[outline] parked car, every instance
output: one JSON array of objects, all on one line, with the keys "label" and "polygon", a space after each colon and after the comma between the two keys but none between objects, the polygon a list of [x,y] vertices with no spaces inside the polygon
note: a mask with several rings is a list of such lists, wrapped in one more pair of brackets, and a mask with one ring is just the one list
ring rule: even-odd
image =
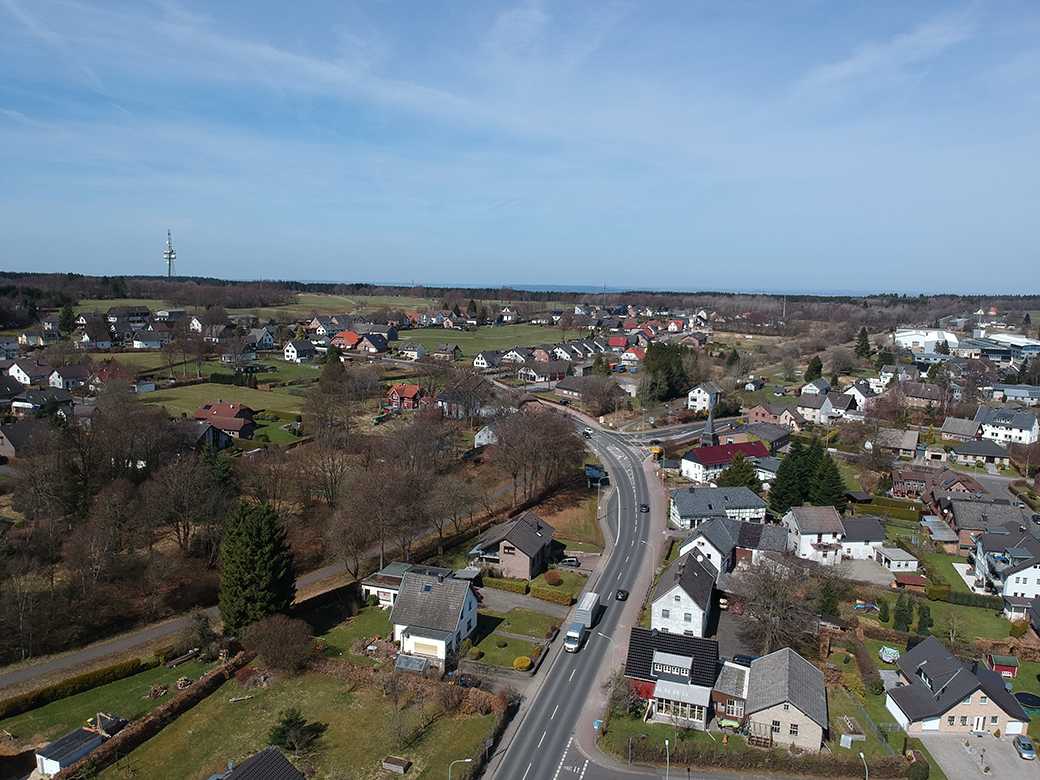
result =
[{"label": "parked car", "polygon": [[649,510],[649,505],[645,503],[641,503],[640,506],[640,512],[643,513],[647,513],[651,510]]},{"label": "parked car", "polygon": [[1027,736],[1019,735],[1013,739],[1013,744],[1020,757],[1027,760],[1035,760],[1036,754],[1033,745]]},{"label": "parked car", "polygon": [[744,654],[735,654],[733,657],[733,663],[751,668],[750,667],[754,659],[754,658],[748,655]]},{"label": "parked car", "polygon": [[558,565],[563,567],[580,568],[580,562],[576,558],[572,557],[566,557],[561,559]]},{"label": "parked car", "polygon": [[741,615],[744,610],[742,603],[738,602],[732,606],[731,612],[734,614]]},{"label": "parked car", "polygon": [[728,610],[729,604],[728,598],[724,597],[720,597],[718,602],[720,610]]},{"label": "parked car", "polygon": [[626,601],[628,597],[629,593],[626,589],[618,589],[616,592],[615,597],[617,601]]}]

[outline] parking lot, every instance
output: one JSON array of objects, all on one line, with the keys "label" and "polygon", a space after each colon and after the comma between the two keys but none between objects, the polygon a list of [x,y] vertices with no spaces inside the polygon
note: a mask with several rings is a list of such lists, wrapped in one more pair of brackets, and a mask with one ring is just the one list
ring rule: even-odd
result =
[{"label": "parking lot", "polygon": [[[1012,736],[1004,736],[999,739],[991,735],[921,733],[920,739],[949,780],[977,780],[984,777],[1009,779],[1037,773],[1036,761],[1028,761],[1020,758],[1012,744]],[[990,772],[987,776],[983,771],[985,766],[990,766]],[[966,740],[970,746],[965,746]]]}]

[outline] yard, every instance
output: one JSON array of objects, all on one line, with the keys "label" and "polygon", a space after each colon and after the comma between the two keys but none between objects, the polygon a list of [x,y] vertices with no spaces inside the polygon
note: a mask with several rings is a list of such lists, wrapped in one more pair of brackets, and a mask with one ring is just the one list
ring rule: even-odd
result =
[{"label": "yard", "polygon": [[157,780],[201,780],[226,769],[229,759],[237,764],[269,745],[268,733],[281,712],[291,707],[299,708],[306,719],[330,725],[315,752],[294,762],[299,767],[313,766],[315,780],[337,780],[344,777],[372,780],[386,776],[379,764],[386,755],[399,755],[415,763],[408,775],[420,778],[444,778],[451,760],[473,755],[493,721],[493,715],[457,719],[440,716],[438,704],[430,700],[425,707],[429,721],[425,732],[420,731],[418,714],[413,707],[403,710],[405,745],[399,750],[391,729],[392,704],[375,686],[354,687],[325,675],[307,674],[301,677],[279,680],[273,688],[251,690],[252,700],[231,704],[229,699],[244,695],[243,688],[233,679],[121,761],[122,769],[112,765],[98,776],[113,779],[125,776],[127,761],[135,774]]},{"label": "yard", "polygon": [[[376,637],[385,639],[392,634],[393,629],[389,619],[390,610],[383,610],[378,607],[364,607],[351,619],[319,634],[319,639],[324,639],[326,644],[325,655],[332,657],[342,656],[351,660],[371,666],[379,665],[375,660],[364,656],[350,654],[351,649],[357,640],[370,640]],[[317,634],[325,626],[321,625],[321,615],[308,615],[308,619]]]},{"label": "yard", "polygon": [[551,616],[531,610],[515,608],[505,613],[481,609],[478,618],[478,630],[482,634],[500,630],[513,634],[528,636],[540,640],[545,638],[553,626],[559,626],[559,621]]},{"label": "yard", "polygon": [[966,563],[968,559],[958,556],[952,556],[940,553],[924,553],[922,556],[925,563],[939,573],[950,585],[952,592],[970,593],[967,583],[953,567],[953,563]]},{"label": "yard", "polygon": [[[670,724],[654,723],[644,723],[640,717],[632,715],[620,716],[615,714],[611,719],[606,734],[599,739],[599,744],[606,753],[622,759],[627,758],[630,740],[650,740],[650,743],[663,747],[665,739],[674,745],[679,742],[676,728]],[[707,732],[689,728],[683,735],[683,742],[701,742],[714,745],[720,752],[726,750],[742,750],[746,747],[744,737],[730,734],[727,738],[727,744],[723,745],[723,736],[717,733],[711,735]]]},{"label": "yard", "polygon": [[[472,358],[482,351],[491,350],[507,351],[517,346],[531,346],[543,343],[558,343],[564,339],[564,334],[558,329],[528,324],[481,327],[475,333],[453,329],[443,329],[429,328],[400,331],[400,342],[412,342],[421,344],[430,352],[434,351],[439,343],[457,343],[463,354],[462,362],[468,364],[472,362]],[[573,329],[566,332],[566,338],[578,338],[582,333]]]},{"label": "yard", "polygon": [[145,403],[164,406],[171,416],[176,416],[182,413],[192,416],[199,407],[206,403],[220,400],[247,405],[256,411],[270,409],[294,415],[301,409],[304,399],[304,388],[279,388],[269,391],[263,391],[239,386],[206,383],[169,389],[162,389],[140,396],[141,400]]},{"label": "yard", "polygon": [[164,683],[172,686],[181,677],[197,679],[210,668],[209,664],[189,661],[172,669],[160,666],[140,673],[49,704],[0,722],[0,728],[16,736],[14,741],[4,739],[2,754],[10,754],[33,748],[55,740],[78,727],[86,725],[87,720],[101,712],[132,720],[140,717],[169,699],[171,694],[152,700],[145,698],[153,685]]},{"label": "yard", "polygon": [[578,573],[561,569],[554,570],[560,575],[561,580],[559,585],[553,586],[548,584],[544,573],[531,581],[531,588],[538,587],[568,593],[571,597],[575,601],[586,584],[587,576]]},{"label": "yard", "polygon": [[[998,617],[993,610],[977,607],[970,607],[938,601],[929,601],[922,599],[921,604],[928,604],[933,622],[931,632],[942,638],[949,636],[944,630],[947,623],[947,616],[955,612],[961,622],[957,630],[956,639],[969,642],[976,636],[998,639],[1008,637],[1011,623],[1003,617]],[[887,628],[893,628],[894,608],[898,596],[893,591],[885,594],[890,606],[890,620],[882,623],[876,613],[865,614],[861,611],[856,612],[861,621],[872,621]],[[911,627],[916,626],[917,615],[915,610],[915,622]]]},{"label": "yard", "polygon": [[520,656],[535,657],[536,647],[535,643],[495,634],[489,634],[475,644],[484,654],[479,660],[481,663],[508,668],[513,668],[514,661]]},{"label": "yard", "polygon": [[[850,755],[854,756],[861,751],[866,755],[868,761],[888,755],[882,744],[875,736],[858,711],[849,693],[843,689],[838,690],[832,689],[828,691],[828,714],[831,725],[830,735],[831,739],[830,746],[832,752],[839,756]],[[867,738],[862,741],[854,741],[850,749],[840,747],[840,737],[843,732],[841,728],[843,717],[848,717],[855,720]],[[899,744],[894,747],[899,750]]]},{"label": "yard", "polygon": [[583,480],[579,484],[559,491],[533,509],[543,520],[554,528],[554,544],[561,541],[568,549],[588,552],[602,552],[604,545],[604,538],[598,520],[597,496],[595,492],[590,493]]}]

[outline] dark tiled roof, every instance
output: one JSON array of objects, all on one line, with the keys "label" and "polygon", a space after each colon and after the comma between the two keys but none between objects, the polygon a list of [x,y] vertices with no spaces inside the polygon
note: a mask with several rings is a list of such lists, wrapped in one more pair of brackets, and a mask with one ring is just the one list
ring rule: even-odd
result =
[{"label": "dark tiled roof", "polygon": [[449,632],[455,631],[470,589],[469,584],[462,580],[410,573],[404,575],[396,601],[390,616],[391,623]]},{"label": "dark tiled roof", "polygon": [[1036,414],[999,408],[980,406],[974,418],[975,421],[985,424],[1002,426],[1012,428],[1030,430],[1036,424],[1037,418]]},{"label": "dark tiled roof", "polygon": [[653,655],[655,651],[690,657],[693,659],[690,678],[691,684],[712,687],[714,683],[718,658],[718,643],[714,640],[660,632],[640,627],[632,627],[631,632],[628,653],[625,666],[626,677],[649,681],[657,680],[652,671]]},{"label": "dark tiled roof", "polygon": [[276,746],[272,746],[254,755],[224,775],[224,780],[304,780],[304,775],[297,771]]},{"label": "dark tiled roof", "polygon": [[948,433],[955,436],[960,436],[973,437],[977,436],[980,429],[980,423],[976,421],[953,417],[946,417],[941,429],[942,433]]},{"label": "dark tiled roof", "polygon": [[751,714],[785,702],[790,703],[824,729],[828,730],[828,715],[824,673],[789,648],[784,648],[754,660],[751,665],[746,713]]},{"label": "dark tiled roof", "polygon": [[740,523],[737,546],[743,549],[759,550],[786,551],[787,545],[788,529],[782,526],[751,523]]},{"label": "dark tiled roof", "polygon": [[100,744],[102,738],[96,732],[83,728],[78,728],[63,737],[36,751],[38,755],[56,762],[63,762],[78,754],[90,745],[95,743]]},{"label": "dark tiled roof", "polygon": [[737,487],[701,488],[681,488],[671,491],[671,499],[681,517],[726,517],[726,509],[758,509],[767,507],[767,503],[746,486]]},{"label": "dark tiled roof", "polygon": [[502,524],[489,530],[481,540],[480,547],[485,550],[504,541],[507,541],[530,558],[534,558],[545,545],[551,544],[552,536],[555,529],[530,510],[513,520]]},{"label": "dark tiled roof", "polygon": [[951,449],[959,456],[986,458],[986,457],[1010,459],[1011,455],[1006,450],[991,440],[984,439],[980,441],[970,441],[959,444]]},{"label": "dark tiled roof", "polygon": [[697,560],[696,556],[703,554],[692,551],[675,560],[669,568],[661,576],[651,600],[655,601],[678,585],[700,608],[707,610],[710,606],[711,597],[718,571],[706,560]]},{"label": "dark tiled roof", "polygon": [[877,518],[866,516],[839,519],[843,530],[843,537],[845,541],[881,542],[885,540],[885,532]]},{"label": "dark tiled roof", "polygon": [[1026,524],[1028,517],[1020,508],[1004,503],[995,503],[991,501],[958,500],[955,495],[950,503],[955,529],[960,530],[983,530],[988,527],[1016,523]]}]

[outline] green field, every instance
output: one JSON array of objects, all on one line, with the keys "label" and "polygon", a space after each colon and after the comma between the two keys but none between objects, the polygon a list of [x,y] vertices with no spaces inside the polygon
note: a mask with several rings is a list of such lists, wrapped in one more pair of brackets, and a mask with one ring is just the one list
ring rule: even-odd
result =
[{"label": "green field", "polygon": [[478,618],[479,631],[489,633],[495,630],[501,630],[509,633],[528,636],[537,639],[543,639],[553,626],[559,626],[559,620],[551,616],[536,611],[519,608],[515,608],[506,613],[497,612],[481,609]]},{"label": "green field", "polygon": [[[388,755],[399,755],[415,763],[408,775],[428,780],[446,777],[450,760],[473,755],[493,721],[493,715],[458,718],[441,717],[438,703],[432,699],[426,703],[427,729],[420,732],[418,714],[413,706],[402,710],[404,745],[400,750],[389,726],[392,710],[391,700],[375,687],[344,684],[328,676],[309,674],[300,677],[278,680],[273,688],[246,691],[233,679],[121,761],[122,768],[111,766],[98,776],[113,779],[126,776],[127,760],[134,775],[157,780],[201,780],[226,769],[229,759],[237,764],[269,745],[268,734],[281,712],[291,707],[299,708],[306,719],[330,725],[315,751],[295,763],[299,767],[313,765],[315,780],[339,780],[344,777],[372,779],[385,777],[380,761]],[[253,699],[231,704],[228,699],[251,694]]]},{"label": "green field", "polygon": [[574,572],[561,569],[555,569],[561,578],[560,584],[556,586],[551,586],[546,582],[544,573],[540,575],[531,581],[531,588],[539,587],[551,590],[557,590],[571,595],[572,599],[576,599],[584,587],[587,579],[584,575]]},{"label": "green field", "polygon": [[376,665],[374,661],[366,656],[353,655],[349,652],[356,641],[377,638],[386,638],[392,634],[393,628],[389,621],[389,611],[382,610],[378,607],[364,607],[352,619],[320,633],[324,627],[320,625],[321,617],[309,616],[309,621],[317,634],[326,641],[326,655],[333,657],[342,656],[351,660],[369,665]]},{"label": "green field", "polygon": [[184,413],[191,417],[197,409],[206,403],[219,400],[246,405],[256,411],[268,409],[293,415],[299,411],[304,401],[304,388],[300,387],[277,388],[270,391],[263,391],[250,388],[208,383],[161,390],[139,396],[143,403],[164,406],[171,417]]},{"label": "green field", "polygon": [[485,654],[478,660],[485,664],[502,667],[513,668],[514,661],[519,657],[526,656],[533,659],[536,645],[532,642],[506,637],[496,634],[491,634],[482,638],[476,645]]},{"label": "green field", "polygon": [[171,694],[151,700],[145,698],[153,685],[164,683],[172,686],[181,676],[197,680],[211,665],[189,660],[173,669],[161,666],[140,673],[52,703],[0,722],[0,727],[16,737],[14,742],[5,742],[6,748],[30,748],[54,740],[79,727],[86,725],[88,719],[100,712],[132,720],[140,717],[171,698]]},{"label": "green field", "polygon": [[[498,350],[507,351],[517,346],[534,346],[545,343],[550,344],[560,343],[564,339],[560,329],[526,324],[479,328],[476,332],[427,328],[399,331],[400,342],[413,342],[422,344],[430,352],[434,351],[439,343],[457,343],[463,354],[462,362],[466,364],[471,363],[474,356],[484,350]],[[566,334],[566,339],[576,339],[586,334],[570,329]]]}]

